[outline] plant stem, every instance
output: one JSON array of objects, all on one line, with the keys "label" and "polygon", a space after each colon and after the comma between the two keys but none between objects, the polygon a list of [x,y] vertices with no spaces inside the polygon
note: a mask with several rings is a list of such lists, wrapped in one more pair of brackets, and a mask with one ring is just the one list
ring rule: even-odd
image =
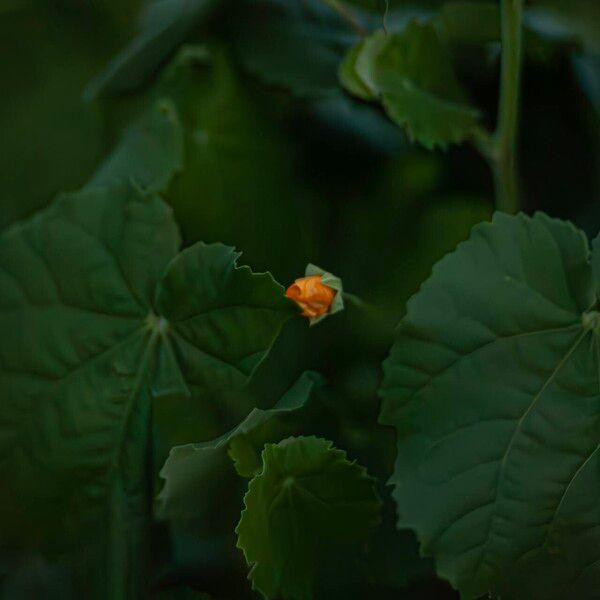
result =
[{"label": "plant stem", "polygon": [[497,129],[494,137],[493,168],[495,181],[497,209],[515,214],[519,209],[519,198],[517,164],[517,151],[520,93],[522,64],[522,24],[523,0],[501,0],[502,57],[499,107],[498,112]]}]

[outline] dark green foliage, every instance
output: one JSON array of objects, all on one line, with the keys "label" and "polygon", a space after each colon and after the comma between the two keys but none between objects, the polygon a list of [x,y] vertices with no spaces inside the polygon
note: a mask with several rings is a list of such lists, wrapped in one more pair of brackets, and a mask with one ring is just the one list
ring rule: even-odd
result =
[{"label": "dark green foliage", "polygon": [[409,137],[429,148],[462,142],[472,134],[478,118],[477,111],[466,104],[464,93],[461,89],[448,58],[432,25],[421,25],[412,20],[403,32],[394,34],[379,32],[361,41],[357,47],[351,50],[340,72],[342,84],[351,92],[363,99],[380,99],[390,118],[407,130]]},{"label": "dark green foliage", "polygon": [[[506,1],[232,0],[11,0],[0,4],[2,150],[0,154],[0,469],[0,599],[298,599],[336,600],[500,597],[507,600],[594,599],[599,588],[598,388],[598,252],[572,224],[534,213],[535,209],[576,222],[592,240],[598,232],[598,6],[591,0],[531,0],[524,9],[520,149],[505,145],[502,123],[496,124]],[[330,310],[311,328],[280,285],[325,271],[336,293]],[[492,215],[496,196],[492,176],[511,164],[517,156],[520,216]]]}]

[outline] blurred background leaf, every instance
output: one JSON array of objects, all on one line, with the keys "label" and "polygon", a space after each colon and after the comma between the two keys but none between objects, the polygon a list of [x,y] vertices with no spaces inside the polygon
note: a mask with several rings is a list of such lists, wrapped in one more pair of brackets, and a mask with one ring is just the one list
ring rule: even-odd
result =
[{"label": "blurred background leaf", "polygon": [[219,3],[219,0],[148,0],[145,5],[138,24],[138,33],[125,49],[120,52],[109,64],[89,85],[86,91],[87,98],[94,98],[105,92],[122,92],[134,89],[147,80],[155,70],[193,31],[212,15]]}]

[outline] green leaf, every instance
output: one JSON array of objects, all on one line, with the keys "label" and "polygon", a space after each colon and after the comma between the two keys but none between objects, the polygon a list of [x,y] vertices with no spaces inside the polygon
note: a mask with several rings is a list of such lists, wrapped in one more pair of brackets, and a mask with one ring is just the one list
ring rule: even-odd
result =
[{"label": "green leaf", "polygon": [[245,499],[245,508],[237,527],[238,545],[243,551],[251,570],[249,576],[254,588],[268,598],[303,600],[313,598],[313,584],[320,566],[327,556],[360,544],[378,523],[380,502],[374,489],[374,483],[363,468],[347,459],[345,452],[332,447],[331,442],[313,437],[287,438],[277,445],[267,444],[263,452],[263,471],[251,481]]},{"label": "green leaf", "polygon": [[[463,598],[477,598],[489,591],[512,597],[555,599],[595,597],[600,566],[600,470],[599,315],[596,311],[598,279],[593,275],[586,236],[570,224],[537,214],[534,218],[496,214],[492,224],[477,225],[469,239],[436,265],[432,276],[408,304],[408,313],[398,328],[396,342],[384,366],[382,422],[397,427],[398,455],[393,480],[401,528],[415,529],[425,554],[434,556],[439,574],[461,591]],[[598,262],[596,247],[593,262]]]},{"label": "green leaf", "polygon": [[391,38],[384,31],[378,31],[358,42],[359,50],[356,56],[355,61],[354,69],[357,76],[362,82],[366,89],[375,97],[380,97],[377,81],[375,79],[375,66],[377,58]]},{"label": "green leaf", "polygon": [[[478,120],[478,112],[468,105],[451,63],[432,24],[420,24],[413,19],[402,32],[387,35],[379,31],[363,41],[357,55],[354,69],[357,76],[370,93],[379,97],[388,115],[399,125],[406,128],[408,135],[428,148],[445,147],[452,143],[459,143],[469,137]],[[350,78],[345,81],[350,83],[349,91],[353,92],[357,86],[354,79]]]},{"label": "green leaf", "polygon": [[360,40],[362,41],[355,45],[348,51],[339,67],[338,74],[341,85],[351,94],[363,100],[374,100],[374,94],[365,84],[359,76],[356,70],[356,62],[364,48],[366,40]]},{"label": "green leaf", "polygon": [[[272,343],[284,322],[294,314],[294,307],[284,298],[283,289],[267,274],[253,274],[248,267],[235,267],[236,253],[227,246],[198,244],[175,257],[180,239],[169,208],[157,196],[141,193],[135,186],[123,185],[62,196],[46,211],[8,230],[0,239],[0,331],[0,386],[4,393],[0,411],[0,473],[9,484],[0,501],[2,539],[18,539],[49,552],[82,549],[80,575],[93,563],[98,597],[136,596],[143,589],[144,572],[138,561],[147,546],[148,500],[151,483],[148,462],[152,395],[191,394],[190,405],[218,401],[221,391],[243,386]],[[81,582],[85,589],[95,584],[87,575]]]},{"label": "green leaf", "polygon": [[169,99],[158,100],[136,123],[126,130],[121,141],[116,148],[100,167],[86,187],[103,187],[120,182],[134,181],[145,190],[152,192],[160,192],[166,190],[174,174],[183,169],[184,133],[176,108]]},{"label": "green leaf", "polygon": [[269,439],[269,432],[265,426],[270,421],[284,417],[301,409],[308,400],[315,386],[323,383],[321,376],[313,372],[305,372],[272,409],[264,409],[254,408],[242,422],[230,431],[216,439],[208,442],[178,446],[172,449],[160,475],[166,482],[157,500],[157,515],[163,519],[171,519],[182,522],[193,523],[196,528],[203,520],[212,518],[214,512],[211,507],[222,502],[222,496],[218,492],[222,487],[227,474],[230,473],[228,453],[230,453],[238,473],[244,477],[253,477],[256,473],[256,451]]},{"label": "green leaf", "polygon": [[152,0],[141,16],[138,34],[126,48],[112,60],[106,68],[88,85],[86,96],[91,99],[106,93],[131,91],[145,82],[167,56],[182,42],[205,20],[211,16],[219,4],[218,0]]},{"label": "green leaf", "polygon": [[[240,389],[268,352],[284,322],[298,312],[295,306],[284,297],[282,287],[274,281],[270,273],[253,273],[248,266],[236,267],[236,260],[241,255],[232,248],[218,243],[209,245],[198,243],[179,254],[170,264],[157,289],[156,306],[160,316],[158,325],[166,328],[175,354],[181,367],[186,374],[186,384],[194,397],[207,398],[214,390],[229,389]],[[164,345],[165,354],[158,357],[166,359],[164,365],[169,365],[168,345]],[[161,318],[168,320],[163,325]]]},{"label": "green leaf", "polygon": [[315,372],[307,371],[300,377],[273,408],[264,410],[260,409],[253,409],[246,420],[233,431],[234,435],[229,437],[229,455],[234,462],[235,469],[241,477],[253,478],[262,467],[260,460],[260,452],[265,443],[275,441],[273,429],[268,426],[272,424],[273,417],[284,417],[290,413],[294,413],[304,406],[310,397],[314,389],[323,385],[324,381],[323,377]]}]

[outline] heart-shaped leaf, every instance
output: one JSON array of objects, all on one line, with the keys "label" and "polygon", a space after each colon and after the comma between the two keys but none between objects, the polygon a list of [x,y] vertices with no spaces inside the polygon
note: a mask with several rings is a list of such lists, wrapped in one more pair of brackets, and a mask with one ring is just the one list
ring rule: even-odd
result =
[{"label": "heart-shaped leaf", "polygon": [[[398,456],[393,479],[400,526],[416,530],[424,553],[434,556],[439,574],[448,579],[467,598],[476,598],[491,591],[511,597],[543,599],[593,598],[597,593],[600,570],[600,346],[596,291],[600,280],[592,268],[586,237],[570,224],[537,214],[534,218],[496,214],[492,224],[477,225],[469,240],[435,266],[433,274],[408,304],[408,313],[399,326],[396,342],[385,365],[381,422],[395,426],[398,433]],[[597,264],[599,248],[595,245],[593,263]]]}]

